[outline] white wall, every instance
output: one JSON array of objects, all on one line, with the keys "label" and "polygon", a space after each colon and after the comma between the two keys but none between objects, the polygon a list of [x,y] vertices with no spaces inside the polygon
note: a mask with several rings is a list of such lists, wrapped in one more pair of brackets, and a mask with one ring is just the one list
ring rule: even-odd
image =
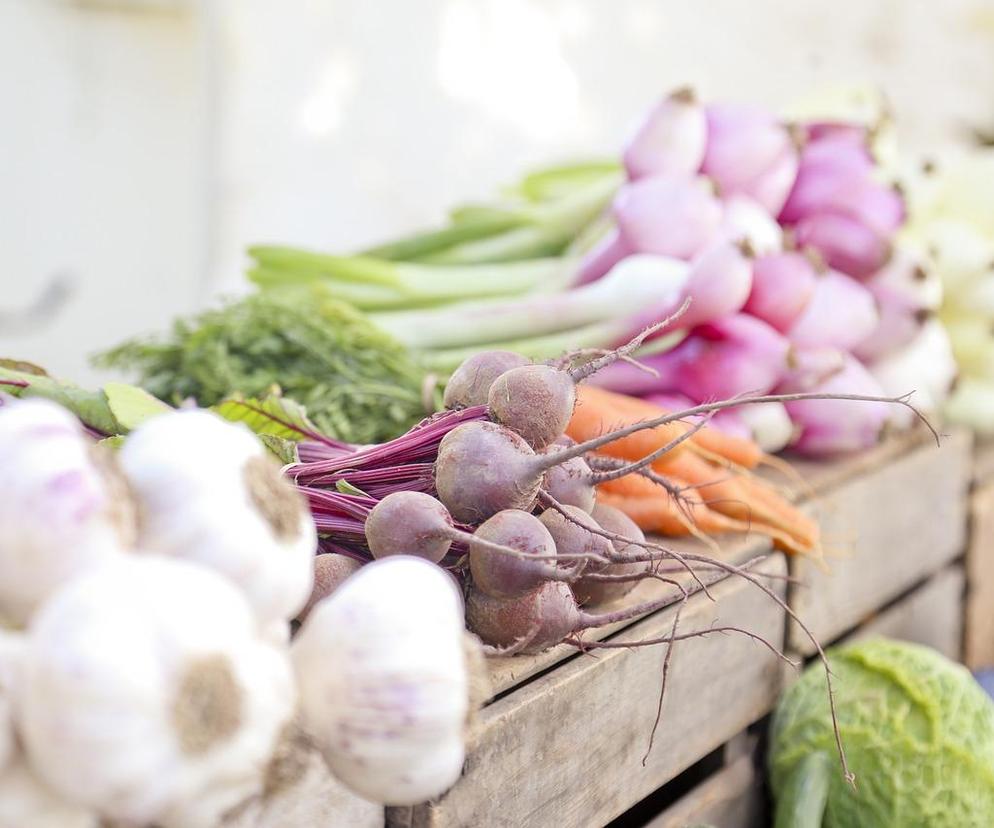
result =
[{"label": "white wall", "polygon": [[205,198],[206,130],[200,14],[132,11],[51,0],[0,0],[0,103],[0,308],[7,310],[28,305],[54,271],[68,271],[74,278],[74,294],[53,323],[27,334],[0,331],[0,354],[35,360],[67,374],[86,379],[86,355],[131,333],[161,327],[172,313],[195,306],[204,283],[208,205]]},{"label": "white wall", "polygon": [[922,147],[945,141],[975,123],[994,124],[994,0],[849,0],[790,2],[779,0],[208,0],[186,0],[187,12],[127,11],[152,0],[103,0],[110,8],[66,0],[0,0],[0,52],[16,66],[0,75],[0,251],[0,306],[27,301],[38,280],[55,267],[70,267],[81,276],[80,291],[53,327],[29,338],[0,334],[0,353],[19,353],[81,377],[85,353],[126,333],[153,329],[209,292],[238,290],[246,243],[276,241],[345,250],[435,221],[454,201],[483,196],[531,165],[563,157],[613,153],[631,123],[656,95],[678,84],[693,83],[706,98],[742,98],[781,106],[817,87],[864,80],[884,86],[894,103],[906,141]]}]

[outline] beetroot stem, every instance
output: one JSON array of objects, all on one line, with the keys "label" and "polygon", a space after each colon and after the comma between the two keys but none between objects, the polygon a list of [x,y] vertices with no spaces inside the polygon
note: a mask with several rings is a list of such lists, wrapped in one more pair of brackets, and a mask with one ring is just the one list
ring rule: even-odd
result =
[{"label": "beetroot stem", "polygon": [[845,778],[855,789],[855,776],[849,769],[838,724],[831,669],[821,644],[792,608],[778,595],[752,574],[735,565],[709,559],[689,553],[685,556],[690,560],[700,560],[714,565],[731,573],[736,574],[758,587],[794,620],[813,644],[825,669],[830,708],[836,745]]},{"label": "beetroot stem", "polygon": [[930,429],[938,445],[940,441],[939,434],[924,415],[907,400],[913,392],[897,397],[890,397],[869,395],[822,393],[802,393],[741,397],[699,405],[686,410],[641,421],[578,444],[544,456],[542,467],[547,468],[590,451],[594,451],[619,439],[646,429],[654,428],[687,418],[741,405],[774,402],[782,403],[811,400],[831,400],[877,402],[905,405]]},{"label": "beetroot stem", "polygon": [[686,431],[656,450],[636,461],[622,464],[609,471],[594,472],[591,476],[593,482],[598,483],[617,479],[631,473],[638,472],[651,464],[684,442],[692,437],[704,427],[713,414],[708,414]]},{"label": "beetroot stem", "polygon": [[681,317],[690,306],[691,301],[688,297],[674,313],[654,324],[647,327],[625,344],[568,372],[577,384],[603,368],[629,355],[642,344],[648,336],[668,326]]}]

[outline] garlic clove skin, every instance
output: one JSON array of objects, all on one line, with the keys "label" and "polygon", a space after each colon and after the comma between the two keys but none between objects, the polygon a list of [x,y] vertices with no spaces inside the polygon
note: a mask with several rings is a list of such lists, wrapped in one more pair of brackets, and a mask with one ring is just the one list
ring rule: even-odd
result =
[{"label": "garlic clove skin", "polygon": [[57,404],[43,399],[16,400],[0,409],[0,523],[5,528],[0,535],[0,618],[16,626],[24,626],[41,603],[59,586],[86,571],[121,557],[135,538],[134,509],[109,454],[85,435],[77,420]]},{"label": "garlic clove skin", "polygon": [[140,507],[139,546],[146,551],[193,560],[221,572],[243,590],[264,628],[292,619],[307,602],[313,583],[313,560],[317,544],[316,530],[305,503],[255,436],[244,425],[230,423],[205,410],[184,410],[150,419],[129,437],[120,453],[121,465],[134,491]]},{"label": "garlic clove skin", "polygon": [[30,769],[22,756],[18,756],[5,767],[0,769],[0,828],[100,828],[100,820],[96,813],[83,807],[69,803],[61,799],[43,784],[39,778]]},{"label": "garlic clove skin", "polygon": [[[19,671],[24,638],[22,634],[0,629],[0,771],[2,771],[13,758],[16,750],[13,716],[13,701],[16,677]],[[5,824],[0,820],[0,826]]]},{"label": "garlic clove skin", "polygon": [[295,698],[292,672],[285,649],[263,641],[247,601],[225,578],[205,568],[179,560],[141,554],[76,579],[50,598],[29,629],[16,684],[15,708],[22,744],[33,769],[58,795],[91,808],[110,820],[191,828],[212,826],[222,813],[258,792],[278,736],[294,714]]},{"label": "garlic clove skin", "polygon": [[301,709],[304,725],[334,775],[361,797],[386,805],[412,805],[440,795],[458,779],[464,759],[464,735],[469,707],[469,679],[464,646],[464,612],[461,598],[450,576],[434,564],[412,556],[396,555],[365,565],[312,610],[290,649],[301,694]]}]

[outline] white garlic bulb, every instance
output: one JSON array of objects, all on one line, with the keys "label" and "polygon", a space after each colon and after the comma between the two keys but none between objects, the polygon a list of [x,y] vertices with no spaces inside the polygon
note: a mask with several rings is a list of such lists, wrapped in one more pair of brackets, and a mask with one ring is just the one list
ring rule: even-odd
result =
[{"label": "white garlic bulb", "polygon": [[397,555],[364,566],[312,610],[294,642],[291,651],[300,691],[303,723],[334,775],[363,798],[387,805],[411,805],[442,794],[459,778],[464,758],[464,735],[469,707],[469,681],[464,645],[464,617],[462,601],[450,575],[435,565],[420,558]]},{"label": "white garlic bulb", "polygon": [[152,418],[130,435],[120,453],[120,462],[139,503],[139,546],[141,550],[189,559],[217,570],[237,584],[247,595],[261,624],[270,629],[293,618],[309,597],[313,580],[313,562],[317,541],[315,526],[300,495],[280,473],[278,466],[249,429],[202,410],[184,410]]},{"label": "white garlic bulb", "polygon": [[0,828],[98,828],[100,821],[97,815],[91,810],[62,800],[42,783],[27,765],[23,756],[18,755],[5,767],[0,770]]},{"label": "white garlic bulb", "polygon": [[15,750],[12,709],[11,697],[4,689],[0,687],[0,772],[11,759]]},{"label": "white garlic bulb", "polygon": [[63,408],[46,400],[34,399],[6,403],[0,410],[0,550],[0,617],[15,625],[25,625],[37,607],[58,586],[85,571],[119,557],[134,540],[134,512],[121,477],[115,473],[109,453],[86,436],[77,420]]},{"label": "white garlic bulb", "polygon": [[263,642],[250,608],[242,594],[221,575],[191,563],[155,556],[136,555],[78,578],[53,595],[32,622],[22,656],[16,688],[15,707],[22,744],[36,774],[61,797],[94,809],[108,819],[189,828],[213,825],[224,812],[258,791],[278,737],[293,715],[296,695],[287,650]]},{"label": "white garlic bulb", "polygon": [[[15,676],[19,669],[19,662],[23,647],[24,635],[0,629],[0,772],[11,761],[16,749],[13,719],[13,700]],[[0,821],[0,828],[4,825]]]}]

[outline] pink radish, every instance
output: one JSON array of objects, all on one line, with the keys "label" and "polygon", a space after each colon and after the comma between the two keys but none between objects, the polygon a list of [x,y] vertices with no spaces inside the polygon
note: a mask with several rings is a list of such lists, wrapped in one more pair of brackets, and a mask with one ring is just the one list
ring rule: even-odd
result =
[{"label": "pink radish", "polygon": [[698,171],[703,160],[707,141],[707,122],[704,110],[691,89],[684,88],[675,91],[665,98],[650,111],[626,147],[623,154],[624,164],[631,180],[653,175],[665,174],[692,175]]},{"label": "pink radish", "polygon": [[782,333],[786,332],[806,308],[814,292],[817,274],[816,265],[810,256],[798,251],[786,251],[757,258],[754,263],[751,293],[744,307],[746,312],[766,322]]}]

